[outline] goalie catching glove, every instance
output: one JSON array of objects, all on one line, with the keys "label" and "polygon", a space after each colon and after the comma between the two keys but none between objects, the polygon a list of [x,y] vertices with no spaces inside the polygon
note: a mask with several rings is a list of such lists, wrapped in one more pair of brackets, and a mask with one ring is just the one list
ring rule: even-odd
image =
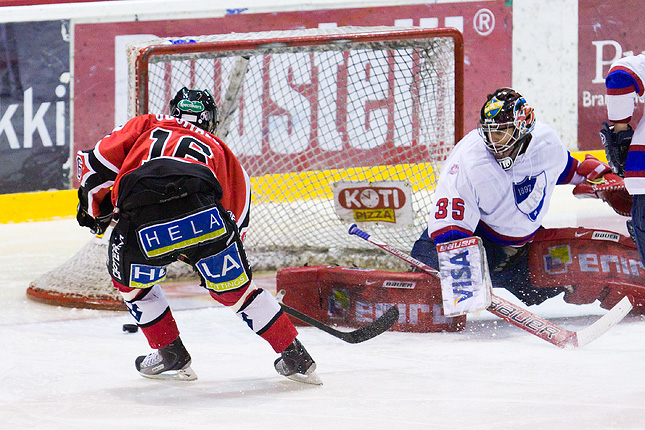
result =
[{"label": "goalie catching glove", "polygon": [[627,191],[625,187],[624,180],[620,177],[613,173],[607,164],[603,163],[592,156],[587,154],[585,159],[578,168],[577,173],[586,177],[585,181],[575,186],[572,193],[578,198],[597,198],[602,200],[608,204],[618,214],[624,216],[631,216],[632,198]]}]

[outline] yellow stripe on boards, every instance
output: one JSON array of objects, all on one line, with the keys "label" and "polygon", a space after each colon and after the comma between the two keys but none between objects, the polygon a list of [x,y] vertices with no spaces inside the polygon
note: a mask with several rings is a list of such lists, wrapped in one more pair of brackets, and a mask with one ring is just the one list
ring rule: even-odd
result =
[{"label": "yellow stripe on boards", "polygon": [[28,193],[6,194],[0,194],[0,223],[4,223],[34,221],[42,221],[75,216],[78,202],[77,194],[77,190],[63,190],[61,191],[48,191]]}]

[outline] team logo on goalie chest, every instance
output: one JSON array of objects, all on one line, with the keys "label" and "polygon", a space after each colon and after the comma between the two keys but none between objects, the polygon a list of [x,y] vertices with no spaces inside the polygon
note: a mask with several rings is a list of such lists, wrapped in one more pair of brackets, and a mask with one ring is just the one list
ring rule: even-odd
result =
[{"label": "team logo on goalie chest", "polygon": [[546,191],[547,181],[545,172],[542,172],[536,176],[528,176],[519,183],[513,183],[513,194],[517,208],[528,217],[531,221],[535,221],[538,217],[544,205]]}]

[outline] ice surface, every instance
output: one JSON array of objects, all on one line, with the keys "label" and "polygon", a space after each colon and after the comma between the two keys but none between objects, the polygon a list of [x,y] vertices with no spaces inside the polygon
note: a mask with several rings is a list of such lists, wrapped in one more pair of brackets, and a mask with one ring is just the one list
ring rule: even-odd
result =
[{"label": "ice surface", "polygon": [[[193,382],[164,382],[141,378],[134,369],[134,357],[150,351],[142,334],[122,333],[122,324],[133,322],[125,312],[70,309],[40,304],[27,299],[25,291],[30,281],[65,261],[91,238],[72,218],[40,223],[0,224],[0,346],[4,363],[0,379],[0,428],[5,429],[294,429],[567,429],[645,429],[643,410],[645,399],[645,324],[640,316],[630,316],[596,341],[580,349],[562,350],[486,313],[470,319],[464,332],[416,334],[389,332],[362,344],[350,345],[310,327],[300,329],[300,338],[317,361],[318,373],[325,383],[321,387],[298,384],[277,375],[272,364],[277,355],[228,310],[219,306],[178,304],[175,314],[199,379]],[[549,227],[582,225],[625,232],[624,220],[598,201],[573,199],[568,188],[561,187],[546,223]],[[565,304],[559,296],[530,310],[569,329],[581,329],[606,312],[595,304],[583,306]],[[495,290],[499,296],[512,300],[503,290]]]}]

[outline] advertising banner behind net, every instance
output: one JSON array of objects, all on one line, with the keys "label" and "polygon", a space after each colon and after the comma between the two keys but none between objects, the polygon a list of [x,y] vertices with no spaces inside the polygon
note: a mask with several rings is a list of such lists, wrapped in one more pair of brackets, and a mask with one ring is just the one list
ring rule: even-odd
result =
[{"label": "advertising banner behind net", "polygon": [[[88,149],[113,128],[127,121],[127,72],[125,52],[126,43],[136,40],[147,40],[165,37],[172,38],[220,33],[299,29],[329,26],[417,26],[426,28],[443,27],[458,28],[463,34],[466,60],[464,68],[465,106],[465,132],[476,127],[480,109],[488,94],[497,88],[511,85],[512,33],[512,8],[503,0],[444,3],[427,2],[427,4],[286,12],[264,13],[249,13],[245,10],[229,10],[225,17],[216,18],[75,24],[74,78],[75,76],[74,122],[84,126],[75,128],[74,144],[76,149]],[[251,147],[236,151],[238,156],[244,156],[256,149]],[[286,156],[299,157],[299,153],[290,153]],[[262,97],[259,92],[254,97]]]},{"label": "advertising banner behind net", "polygon": [[[643,6],[642,0],[622,0],[619,7],[616,2],[608,2],[604,0],[580,0],[579,5],[579,37],[578,122],[578,146],[580,150],[602,149],[599,133],[602,122],[607,120],[605,97],[606,92],[604,81],[612,62],[624,56],[635,55],[645,51],[645,28],[642,23],[642,16]],[[644,102],[640,99],[634,118],[639,119],[642,112]]]},{"label": "advertising banner behind net", "polygon": [[0,194],[58,189],[69,188],[69,159],[70,155],[69,136],[69,52],[68,21],[0,23]]}]

